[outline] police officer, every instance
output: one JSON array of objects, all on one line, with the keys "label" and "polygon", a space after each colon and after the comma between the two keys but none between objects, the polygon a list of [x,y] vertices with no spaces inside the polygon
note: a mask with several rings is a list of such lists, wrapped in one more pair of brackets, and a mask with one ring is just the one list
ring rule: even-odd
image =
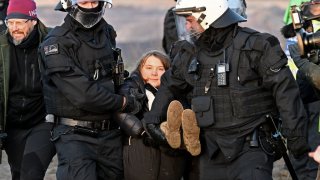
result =
[{"label": "police officer", "polygon": [[5,19],[7,30],[2,32],[0,36],[0,49],[1,53],[0,58],[0,64],[1,68],[0,73],[0,140],[4,136],[2,132],[7,133],[7,137],[4,142],[4,149],[7,154],[13,180],[25,179],[42,180],[49,165],[55,153],[55,148],[53,144],[50,140],[50,134],[53,124],[44,122],[46,114],[41,82],[40,81],[41,77],[38,60],[38,47],[50,30],[38,19],[36,11],[36,3],[32,0],[10,0]]},{"label": "police officer", "polygon": [[251,29],[238,26],[239,22],[246,20],[229,9],[227,0],[218,0],[213,3],[209,0],[178,0],[174,11],[181,18],[181,23],[185,29],[184,34],[189,36],[174,59],[172,67],[162,77],[162,83],[154,102],[158,106],[153,106],[150,112],[145,115],[144,119],[149,134],[160,142],[165,143],[165,139],[158,127],[163,119],[162,115],[170,101],[180,94],[192,93],[191,106],[196,115],[201,131],[202,154],[200,154],[200,179],[256,179],[272,179],[272,170],[275,157],[271,152],[265,138],[270,136],[270,120],[265,118],[269,114],[275,114],[279,112],[282,120],[282,132],[287,138],[287,144],[289,149],[297,159],[308,151],[305,128],[306,116],[296,83],[287,65],[287,59],[280,46],[278,39],[268,33],[260,33]]},{"label": "police officer", "polygon": [[56,9],[68,12],[62,25],[54,28],[40,47],[40,51],[44,68],[43,73],[43,79],[46,108],[47,112],[54,116],[47,121],[53,120],[56,124],[53,130],[52,140],[54,141],[57,151],[59,165],[57,171],[57,179],[122,179],[123,175],[121,134],[118,125],[112,118],[114,112],[133,112],[136,107],[131,96],[126,97],[116,94],[113,79],[113,73],[114,61],[116,53],[114,53],[116,32],[103,18],[106,7],[112,8],[112,0],[62,0]]}]

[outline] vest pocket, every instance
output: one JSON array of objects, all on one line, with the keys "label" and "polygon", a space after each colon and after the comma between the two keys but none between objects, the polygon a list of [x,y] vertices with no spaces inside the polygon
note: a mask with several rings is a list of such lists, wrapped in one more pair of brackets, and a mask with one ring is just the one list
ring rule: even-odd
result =
[{"label": "vest pocket", "polygon": [[194,111],[196,115],[197,121],[199,127],[208,127],[214,124],[214,115],[213,98],[212,100],[211,96],[196,96],[198,97],[194,97],[191,102],[192,106],[192,110]]}]

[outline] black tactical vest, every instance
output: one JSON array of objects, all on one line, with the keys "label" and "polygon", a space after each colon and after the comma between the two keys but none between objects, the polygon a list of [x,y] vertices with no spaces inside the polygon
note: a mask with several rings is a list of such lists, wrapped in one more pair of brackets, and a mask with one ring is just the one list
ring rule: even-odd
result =
[{"label": "black tactical vest", "polygon": [[189,71],[186,76],[186,79],[193,87],[192,109],[196,112],[199,126],[205,128],[227,128],[243,126],[243,125],[254,126],[261,121],[260,123],[264,121],[263,115],[275,110],[275,104],[271,93],[259,85],[259,78],[245,83],[250,85],[245,87],[241,79],[249,74],[245,69],[249,61],[248,54],[253,51],[252,46],[255,42],[258,32],[247,28],[239,28],[238,32],[231,44],[217,52],[209,52],[204,49],[199,49],[195,56],[191,59],[189,65],[198,64],[197,71],[190,71],[191,67],[188,67]]},{"label": "black tactical vest", "polygon": [[[69,45],[62,46],[64,42],[61,42],[62,45],[58,48],[65,48],[69,53],[67,58],[73,59],[76,65],[82,69],[86,74],[90,81],[95,81],[105,88],[109,90],[109,92],[114,93],[114,86],[112,78],[112,69],[114,61],[113,46],[109,39],[111,37],[106,34],[98,34],[103,37],[101,37],[101,42],[107,42],[104,44],[99,45],[101,46],[92,47],[92,45],[86,43],[76,36],[71,32],[63,28],[59,30],[55,30],[56,34],[52,32],[49,37],[53,37],[64,36],[74,40],[74,42],[70,48],[70,41],[68,41]],[[56,115],[56,116],[76,119],[93,121],[94,120],[105,120],[110,119],[112,115],[111,113],[105,114],[99,114],[90,112],[80,109],[76,107],[54,86],[50,85],[50,81],[44,84],[44,91],[47,113]],[[79,84],[79,88],[81,88],[81,84]],[[72,73],[69,75],[72,76]]]}]

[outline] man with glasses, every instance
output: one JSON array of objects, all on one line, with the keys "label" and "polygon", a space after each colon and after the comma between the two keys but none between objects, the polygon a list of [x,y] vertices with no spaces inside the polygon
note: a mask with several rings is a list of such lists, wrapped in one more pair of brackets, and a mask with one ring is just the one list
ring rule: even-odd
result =
[{"label": "man with glasses", "polygon": [[5,22],[7,29],[4,33],[0,35],[0,94],[0,127],[4,148],[8,156],[8,161],[11,169],[12,179],[26,179],[30,180],[43,179],[47,168],[55,154],[55,149],[53,144],[50,140],[50,134],[53,124],[45,122],[46,115],[42,90],[38,60],[38,47],[49,30],[37,19],[36,6],[34,0],[10,0],[7,11]]}]

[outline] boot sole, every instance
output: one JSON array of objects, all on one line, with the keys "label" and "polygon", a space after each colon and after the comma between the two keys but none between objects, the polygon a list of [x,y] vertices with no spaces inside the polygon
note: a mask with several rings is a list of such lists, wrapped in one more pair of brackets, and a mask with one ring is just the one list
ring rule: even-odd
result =
[{"label": "boot sole", "polygon": [[182,121],[181,119],[182,117],[183,107],[181,103],[179,101],[175,100],[169,104],[167,112],[167,130],[166,137],[169,145],[173,148],[179,148],[181,144],[181,136],[180,129]]},{"label": "boot sole", "polygon": [[185,109],[182,114],[182,124],[183,134],[183,138],[186,148],[191,155],[196,156],[200,154],[201,152],[201,146],[199,138],[200,133],[200,129],[197,124],[195,113],[190,109]]}]

